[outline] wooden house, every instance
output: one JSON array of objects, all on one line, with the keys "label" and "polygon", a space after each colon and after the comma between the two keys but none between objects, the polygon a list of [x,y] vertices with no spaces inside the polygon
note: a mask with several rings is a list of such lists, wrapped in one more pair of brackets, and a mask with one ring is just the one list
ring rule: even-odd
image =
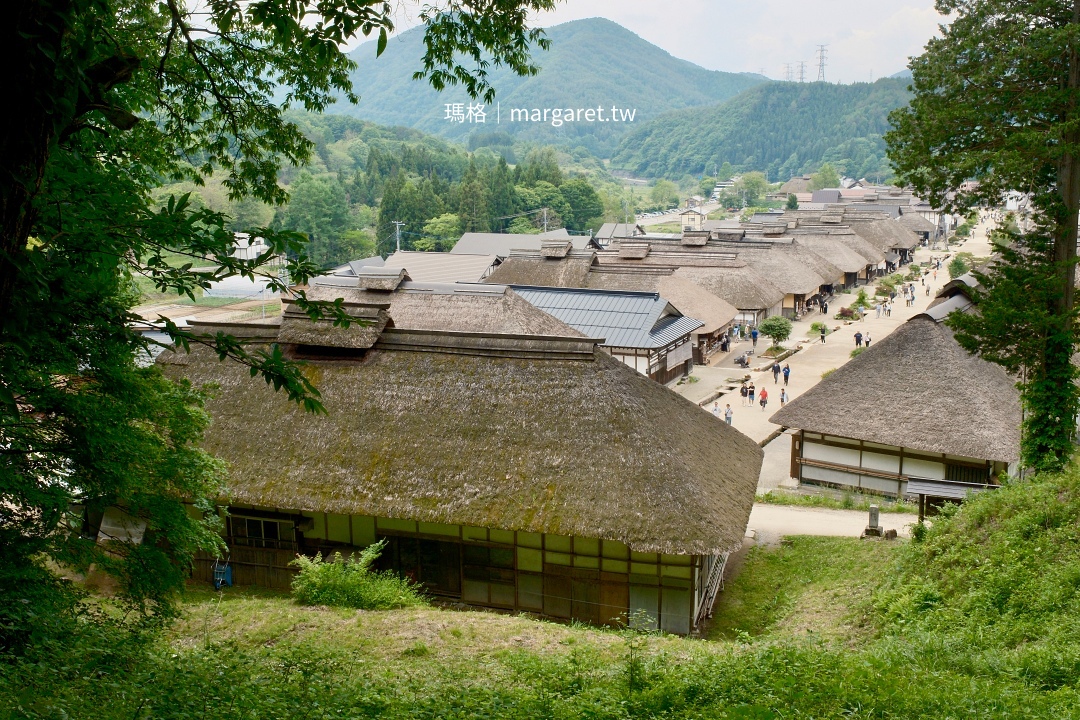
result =
[{"label": "wooden house", "polygon": [[701,320],[702,325],[691,332],[694,364],[704,364],[718,350],[721,340],[734,327],[740,311],[731,304],[692,281],[678,275],[673,267],[640,267],[616,264],[601,265],[593,252],[570,252],[561,255],[539,252],[514,253],[488,278],[486,282],[547,287],[562,287],[643,292],[657,294],[668,302],[681,314]]},{"label": "wooden house", "polygon": [[666,384],[690,374],[693,367],[694,342],[691,334],[705,324],[700,320],[684,315],[658,293],[612,290],[543,287],[512,285],[513,291],[530,303],[588,337],[602,338],[601,347],[615,358],[655,381]]},{"label": "wooden house", "polygon": [[[402,273],[371,272],[352,278],[322,278],[309,291],[314,298],[337,299],[364,324],[342,328],[310,320],[288,307],[279,324],[201,326],[206,333],[232,332],[255,346],[278,344],[288,357],[304,360],[303,372],[319,389],[327,415],[307,414],[241,366],[202,348],[164,354],[159,362],[170,376],[219,386],[206,408],[212,418],[204,447],[229,463],[229,516],[225,534],[237,583],[287,587],[295,553],[345,552],[387,539],[380,566],[417,580],[437,599],[600,624],[644,612],[648,626],[683,634],[692,632],[711,610],[727,554],[741,546],[763,456],[756,443],[685,399],[612,358],[590,339],[536,308],[505,286],[415,284]],[[195,574],[208,579],[211,559],[202,558]]]},{"label": "wooden house", "polygon": [[774,414],[770,421],[792,429],[791,475],[802,482],[902,497],[917,497],[921,505],[963,496],[996,485],[1018,459],[1021,417],[1019,396],[1013,379],[1000,367],[964,351],[943,321],[950,312],[970,310],[971,302],[960,291],[917,315]]}]

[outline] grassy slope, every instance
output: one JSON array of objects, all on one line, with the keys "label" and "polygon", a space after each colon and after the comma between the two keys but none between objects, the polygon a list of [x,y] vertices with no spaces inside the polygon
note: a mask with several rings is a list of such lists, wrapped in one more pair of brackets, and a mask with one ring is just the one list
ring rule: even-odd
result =
[{"label": "grassy slope", "polygon": [[54,646],[18,664],[0,664],[0,717],[145,718],[331,717],[430,718],[703,718],[853,717],[862,718],[1072,718],[1080,702],[1076,681],[1079,491],[1072,485],[1026,486],[980,496],[957,519],[939,518],[924,543],[905,544],[822,538],[795,538],[779,549],[754,551],[725,593],[712,628],[714,642],[658,636],[638,636],[492,613],[426,608],[379,612],[299,607],[281,593],[233,589],[219,597],[204,589],[191,592],[176,623],[142,649],[106,634],[88,636],[60,654]]}]

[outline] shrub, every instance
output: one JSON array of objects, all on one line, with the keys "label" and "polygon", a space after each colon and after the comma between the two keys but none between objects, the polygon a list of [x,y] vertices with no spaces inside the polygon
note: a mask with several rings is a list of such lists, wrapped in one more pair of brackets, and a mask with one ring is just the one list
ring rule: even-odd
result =
[{"label": "shrub", "polygon": [[758,329],[761,334],[772,339],[774,345],[779,346],[790,337],[792,330],[792,320],[781,316],[773,316],[765,319],[759,326]]},{"label": "shrub", "polygon": [[855,300],[850,307],[855,308],[859,308],[863,309],[868,308],[871,304],[865,288],[861,288],[859,291]]},{"label": "shrub", "polygon": [[868,348],[862,347],[857,347],[851,351],[850,356],[851,358],[855,358]]},{"label": "shrub", "polygon": [[832,374],[836,371],[836,368],[832,368],[823,372],[821,375],[821,379],[823,379],[823,380]]},{"label": "shrub", "polygon": [[850,308],[841,308],[838,313],[836,317],[838,319],[852,319],[855,315],[855,311]]},{"label": "shrub", "polygon": [[964,258],[957,256],[947,266],[951,278],[956,278],[968,272],[970,268]]},{"label": "shrub", "polygon": [[823,328],[826,335],[831,332],[828,327],[826,323],[820,321],[816,321],[811,324],[810,329],[808,334],[815,336],[819,336]]},{"label": "shrub", "polygon": [[298,556],[291,564],[299,568],[299,572],[292,581],[292,593],[295,600],[303,605],[330,605],[372,610],[381,610],[421,605],[425,602],[419,586],[390,572],[371,571],[371,566],[385,547],[387,541],[383,540],[366,548],[357,556],[346,558],[336,552],[331,560],[325,561],[319,556],[312,557]]}]

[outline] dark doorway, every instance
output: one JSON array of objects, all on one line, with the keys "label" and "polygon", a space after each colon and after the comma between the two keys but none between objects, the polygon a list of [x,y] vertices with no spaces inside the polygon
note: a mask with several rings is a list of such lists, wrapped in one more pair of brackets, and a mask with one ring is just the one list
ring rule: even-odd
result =
[{"label": "dark doorway", "polygon": [[379,538],[387,540],[387,546],[375,566],[380,570],[388,570],[421,584],[430,594],[457,597],[461,596],[461,543],[399,536],[385,536]]}]

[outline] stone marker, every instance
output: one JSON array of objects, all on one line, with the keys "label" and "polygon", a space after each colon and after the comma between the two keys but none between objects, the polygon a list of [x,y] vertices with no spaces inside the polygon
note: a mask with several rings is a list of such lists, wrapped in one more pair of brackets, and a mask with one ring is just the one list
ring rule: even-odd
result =
[{"label": "stone marker", "polygon": [[869,523],[863,534],[864,537],[870,536],[879,537],[883,534],[882,529],[879,523],[879,507],[876,505],[871,505],[869,512]]}]

